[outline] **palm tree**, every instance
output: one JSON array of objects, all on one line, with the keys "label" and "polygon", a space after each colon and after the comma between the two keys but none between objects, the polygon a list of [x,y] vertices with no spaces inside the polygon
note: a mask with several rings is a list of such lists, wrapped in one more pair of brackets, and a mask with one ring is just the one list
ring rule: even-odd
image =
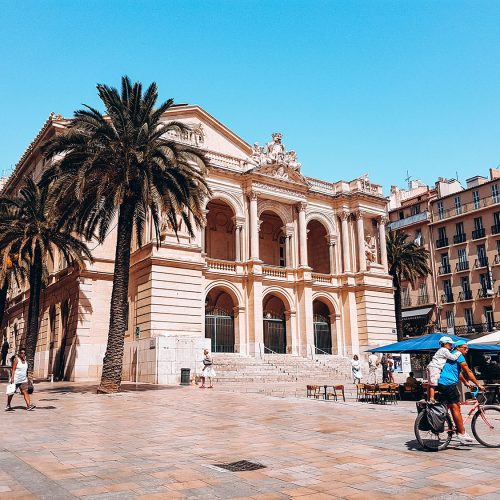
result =
[{"label": "palm tree", "polygon": [[47,263],[50,257],[54,263],[54,252],[57,248],[69,264],[80,268],[84,266],[83,255],[91,261],[92,257],[86,245],[72,234],[71,219],[66,211],[61,210],[62,205],[58,207],[57,202],[59,194],[55,189],[55,183],[38,185],[29,177],[20,189],[17,197],[5,196],[0,197],[0,246],[5,256],[17,256],[14,264],[21,268],[25,267],[29,286],[29,295],[28,316],[26,332],[26,353],[30,377],[33,373],[35,353],[38,335],[41,292],[47,272]]},{"label": "palm tree", "polygon": [[104,239],[112,222],[117,218],[117,238],[107,348],[103,363],[102,377],[98,392],[116,392],[120,388],[124,345],[124,338],[127,327],[128,290],[131,244],[134,228],[139,247],[142,243],[143,230],[150,215],[155,229],[157,246],[160,241],[161,224],[163,219],[177,235],[181,220],[188,232],[193,235],[193,222],[198,228],[202,221],[205,202],[210,192],[205,180],[205,162],[200,152],[174,142],[170,133],[174,129],[181,134],[189,128],[178,122],[163,123],[162,116],[173,104],[172,98],[156,107],[158,95],[156,83],[151,84],[143,94],[142,83],[132,84],[128,77],[122,77],[121,92],[105,85],[97,85],[98,94],[106,109],[106,116],[88,106],[76,112],[67,132],[51,140],[45,147],[45,155],[53,160],[53,165],[46,177],[57,177],[63,196],[77,200],[80,205],[78,227],[88,240],[96,236],[100,241]]},{"label": "palm tree", "polygon": [[407,242],[408,234],[400,231],[392,231],[387,234],[386,242],[389,270],[389,274],[391,274],[395,291],[395,309],[397,333],[398,342],[403,339],[402,304],[401,289],[401,285],[402,281],[408,281],[414,288],[418,278],[426,278],[431,272],[428,261],[430,255],[429,251],[413,242]]}]

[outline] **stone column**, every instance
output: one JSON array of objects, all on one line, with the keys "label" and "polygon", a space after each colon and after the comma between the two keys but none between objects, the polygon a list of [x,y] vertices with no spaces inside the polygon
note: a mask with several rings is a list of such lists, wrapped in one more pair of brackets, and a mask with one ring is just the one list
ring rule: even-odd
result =
[{"label": "stone column", "polygon": [[298,218],[299,239],[300,267],[307,267],[308,263],[307,254],[307,236],[306,217],[305,210],[306,212],[307,202],[300,202],[297,208],[299,217]]},{"label": "stone column", "polygon": [[358,248],[359,270],[361,272],[367,271],[367,263],[365,251],[364,230],[364,219],[363,221],[364,212],[360,210],[356,211],[357,230]]},{"label": "stone column", "polygon": [[257,206],[257,195],[254,191],[249,194],[250,204],[250,258],[253,260],[259,260],[259,230]]},{"label": "stone column", "polygon": [[388,218],[384,216],[380,218],[379,223],[379,237],[380,253],[381,263],[383,267],[385,272],[388,272],[387,249],[386,246],[386,231],[385,227],[387,222],[388,222]]},{"label": "stone column", "polygon": [[239,217],[233,217],[233,221],[235,225],[235,261],[240,263],[243,259],[242,250],[242,238],[243,220]]},{"label": "stone column", "polygon": [[330,273],[331,275],[336,274],[336,266],[335,251],[336,239],[330,236],[326,236],[327,239],[329,247],[329,255]]},{"label": "stone column", "polygon": [[348,221],[349,215],[350,215],[348,211],[343,211],[340,213],[341,223],[341,236],[342,242],[343,262],[344,272],[351,272],[350,266],[349,232]]},{"label": "stone column", "polygon": [[206,236],[207,216],[208,212],[209,211],[205,210],[202,217],[201,226],[201,240],[200,244],[202,251],[202,253],[206,254],[207,253],[206,242]]},{"label": "stone column", "polygon": [[292,267],[291,242],[291,235],[287,233],[286,228],[284,226],[283,231],[285,235],[285,266],[288,267]]}]

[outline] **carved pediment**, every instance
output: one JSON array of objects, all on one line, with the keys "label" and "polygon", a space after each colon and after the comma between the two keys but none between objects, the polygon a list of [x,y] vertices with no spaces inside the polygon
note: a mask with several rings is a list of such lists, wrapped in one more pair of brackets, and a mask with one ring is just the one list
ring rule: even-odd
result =
[{"label": "carved pediment", "polygon": [[302,184],[306,184],[306,181],[304,177],[300,172],[286,165],[282,164],[268,164],[255,169],[254,172],[265,175],[281,180],[289,181],[298,183]]}]

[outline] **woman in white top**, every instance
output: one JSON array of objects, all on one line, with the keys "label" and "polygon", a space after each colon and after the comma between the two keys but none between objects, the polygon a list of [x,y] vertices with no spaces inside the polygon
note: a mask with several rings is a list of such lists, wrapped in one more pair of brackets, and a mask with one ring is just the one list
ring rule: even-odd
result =
[{"label": "woman in white top", "polygon": [[352,362],[351,360],[352,369],[353,381],[354,379],[354,384],[359,384],[362,378],[361,367],[358,355],[354,355]]},{"label": "woman in white top", "polygon": [[213,367],[213,362],[208,350],[206,348],[204,351],[203,367],[201,377],[202,384],[199,388],[205,388],[205,381],[208,377],[209,384],[208,388],[213,388],[213,380],[216,375],[215,371]]},{"label": "woman in white top", "polygon": [[[12,364],[11,371],[10,383],[14,383],[16,386],[16,390],[19,388],[23,395],[26,405],[27,410],[31,411],[36,407],[30,403],[30,398],[28,392],[28,388],[29,384],[28,379],[28,364],[26,358],[26,353],[25,349],[21,349],[18,356],[15,357]],[[13,411],[11,404],[13,394],[7,396],[8,398],[7,405],[5,411]]]}]

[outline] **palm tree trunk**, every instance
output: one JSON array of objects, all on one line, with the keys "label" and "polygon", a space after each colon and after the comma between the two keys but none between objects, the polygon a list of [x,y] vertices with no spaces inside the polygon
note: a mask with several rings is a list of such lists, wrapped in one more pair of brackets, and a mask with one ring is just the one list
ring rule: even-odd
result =
[{"label": "palm tree trunk", "polygon": [[7,295],[9,287],[9,281],[7,277],[6,277],[4,281],[4,284],[0,290],[0,328],[2,327],[7,297]]},{"label": "palm tree trunk", "polygon": [[128,291],[131,241],[132,237],[134,205],[130,202],[124,201],[120,208],[117,230],[117,238],[113,284],[111,300],[109,329],[107,347],[103,363],[102,375],[98,393],[114,393],[119,390],[121,382],[124,345],[124,338],[127,327]]},{"label": "palm tree trunk", "polygon": [[36,246],[33,262],[29,271],[29,292],[28,321],[26,339],[26,357],[28,364],[28,378],[32,380],[34,369],[34,362],[38,336],[39,322],[39,315],[41,295],[43,269],[41,252],[38,246]]},{"label": "palm tree trunk", "polygon": [[399,278],[393,275],[394,294],[395,308],[395,314],[397,334],[397,340],[402,342],[403,338],[403,331],[402,308],[401,285]]}]

